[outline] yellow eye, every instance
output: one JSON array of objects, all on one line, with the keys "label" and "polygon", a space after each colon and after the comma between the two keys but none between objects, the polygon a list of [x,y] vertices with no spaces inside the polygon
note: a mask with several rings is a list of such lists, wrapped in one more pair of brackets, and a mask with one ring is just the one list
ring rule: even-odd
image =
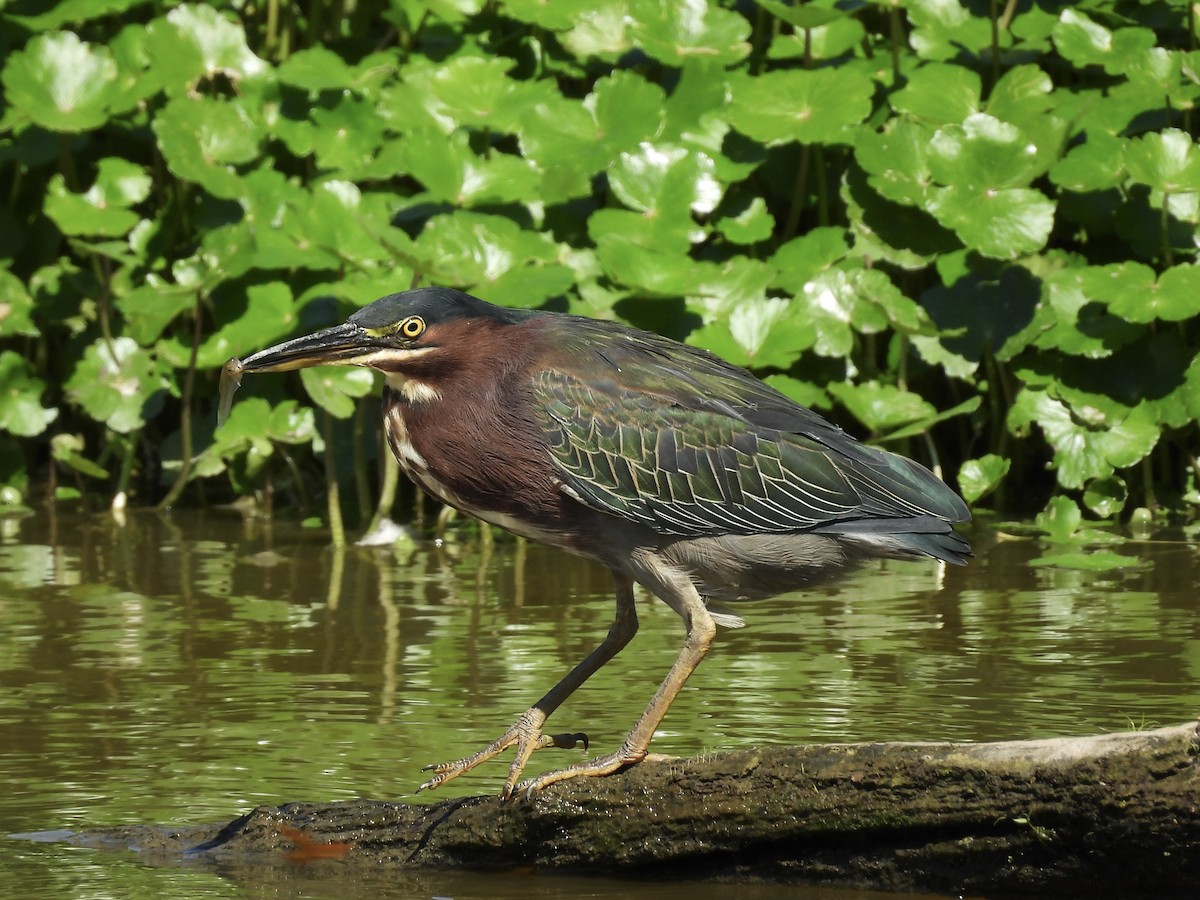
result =
[{"label": "yellow eye", "polygon": [[424,320],[418,316],[411,316],[403,321],[400,326],[400,331],[404,337],[411,339],[417,338],[425,331],[426,327]]}]

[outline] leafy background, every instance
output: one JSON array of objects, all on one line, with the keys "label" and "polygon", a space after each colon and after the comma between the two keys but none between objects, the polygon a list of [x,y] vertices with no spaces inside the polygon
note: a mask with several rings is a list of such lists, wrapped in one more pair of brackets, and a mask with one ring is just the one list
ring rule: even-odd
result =
[{"label": "leafy background", "polygon": [[248,497],[307,510],[330,484],[329,523],[339,530],[342,507],[359,523],[392,509],[397,480],[377,435],[377,390],[368,371],[306,370],[301,378],[256,379],[214,434],[220,365],[287,336],[331,324],[376,297],[420,283],[456,286],[498,303],[619,319],[710,348],[863,436],[935,464],[971,501],[1007,514],[1035,514],[1054,536],[1070,537],[1089,519],[1193,514],[1199,502],[1200,341],[1200,150],[1193,139],[1200,70],[1193,6],[1174,0],[1075,3],[917,0],[716,3],[703,0],[385,0],[193,4],[131,0],[16,1],[0,8],[0,482],[4,503],[18,507],[46,488],[54,498],[171,505]]}]

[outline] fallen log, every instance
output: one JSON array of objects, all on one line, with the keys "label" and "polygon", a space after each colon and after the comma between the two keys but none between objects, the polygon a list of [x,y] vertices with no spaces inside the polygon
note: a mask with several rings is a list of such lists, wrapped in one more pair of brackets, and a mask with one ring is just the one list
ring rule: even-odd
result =
[{"label": "fallen log", "polygon": [[1125,895],[1192,895],[1200,878],[1200,722],[1151,731],[1005,743],[877,743],[768,748],[683,759],[656,757],[610,778],[569,781],[551,787],[529,801],[480,797],[415,805],[365,800],[261,807],[228,823],[185,827],[149,826],[101,827],[59,836],[72,844],[137,850],[148,863],[230,866],[322,860],[321,865],[385,867],[518,867],[643,877],[803,882],[903,890]]}]

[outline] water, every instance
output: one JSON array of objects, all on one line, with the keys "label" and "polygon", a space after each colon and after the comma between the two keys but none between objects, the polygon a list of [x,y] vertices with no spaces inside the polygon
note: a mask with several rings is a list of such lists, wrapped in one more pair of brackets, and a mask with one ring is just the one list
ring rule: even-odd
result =
[{"label": "water", "polygon": [[[355,798],[411,799],[423,765],[468,753],[493,738],[595,645],[608,628],[614,606],[606,572],[541,546],[500,538],[491,547],[466,530],[442,546],[420,541],[410,550],[352,548],[335,554],[323,533],[223,511],[129,514],[123,524],[106,515],[50,513],[0,521],[0,772],[0,834],[118,823],[223,821],[261,804]],[[993,532],[974,535],[979,555],[967,568],[892,562],[876,564],[828,589],[737,607],[749,627],[725,633],[670,712],[652,749],[677,754],[828,740],[1005,740],[1119,731],[1188,721],[1200,711],[1200,567],[1196,544],[1179,539],[1118,544],[1140,566],[1104,574],[1029,566],[1046,545]],[[625,882],[461,873],[380,873],[378,883],[328,882],[304,869],[221,876],[203,869],[148,869],[132,856],[5,840],[0,861],[0,895],[52,897],[232,896],[595,897],[637,896],[639,887]],[[680,649],[682,625],[662,602],[643,596],[639,637],[551,719],[555,731],[587,730],[598,753],[616,746]],[[507,761],[495,761],[446,786],[430,799],[499,791]],[[739,897],[851,898],[868,894],[758,886]],[[718,897],[729,888],[657,884],[644,896]],[[575,761],[575,751],[536,754],[527,774]]]}]

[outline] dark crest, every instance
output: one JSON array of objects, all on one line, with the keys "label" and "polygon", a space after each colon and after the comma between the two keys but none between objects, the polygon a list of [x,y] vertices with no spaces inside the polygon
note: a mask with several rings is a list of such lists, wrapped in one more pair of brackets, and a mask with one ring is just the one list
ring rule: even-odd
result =
[{"label": "dark crest", "polygon": [[429,287],[388,295],[359,310],[349,317],[349,322],[368,330],[381,328],[399,321],[408,316],[420,316],[430,325],[461,319],[488,319],[500,324],[515,324],[538,314],[532,311],[516,310],[499,307],[464,293],[449,288]]}]

